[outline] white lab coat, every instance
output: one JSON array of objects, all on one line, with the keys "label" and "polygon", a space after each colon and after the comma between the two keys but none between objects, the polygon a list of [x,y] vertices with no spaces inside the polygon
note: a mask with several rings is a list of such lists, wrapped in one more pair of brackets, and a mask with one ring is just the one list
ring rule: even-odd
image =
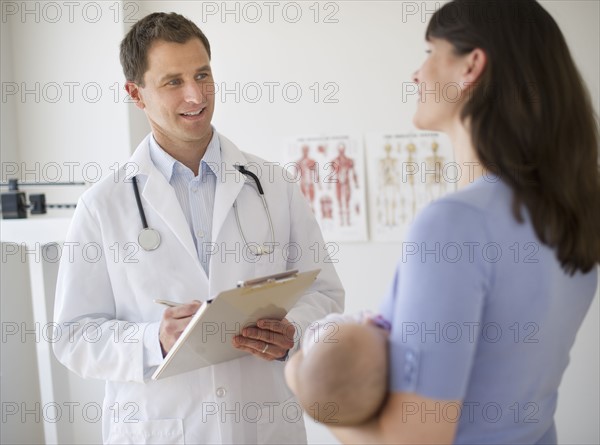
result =
[{"label": "white lab coat", "polygon": [[[294,182],[287,179],[285,171],[257,157],[242,152],[231,142],[220,135],[222,163],[218,171],[212,230],[213,252],[210,261],[210,278],[206,274],[199,261],[190,230],[173,189],[151,161],[148,136],[138,147],[127,165],[120,169],[118,177],[107,177],[84,193],[79,201],[63,250],[56,294],[55,321],[60,324],[61,334],[54,346],[55,355],[68,368],[82,377],[106,380],[103,414],[103,438],[105,443],[306,443],[306,435],[299,405],[285,384],[282,361],[269,362],[250,356],[157,381],[148,379],[160,361],[158,328],[164,307],[152,302],[157,297],[188,303],[192,299],[205,300],[225,289],[235,287],[236,281],[295,268],[303,271],[321,267],[322,272],[310,290],[289,313],[287,318],[299,326],[295,344],[310,323],[330,313],[343,311],[344,292],[331,262],[327,260],[322,236],[310,208]],[[234,169],[234,164],[242,164],[259,173],[272,216],[277,246],[273,254],[257,258],[248,253],[238,230],[232,205],[237,200],[241,224],[248,242],[263,243],[271,240],[267,218],[254,184]],[[134,170],[138,177],[140,193],[149,226],[160,232],[162,243],[156,251],[147,252],[137,245],[141,222],[131,182],[127,179]]]}]

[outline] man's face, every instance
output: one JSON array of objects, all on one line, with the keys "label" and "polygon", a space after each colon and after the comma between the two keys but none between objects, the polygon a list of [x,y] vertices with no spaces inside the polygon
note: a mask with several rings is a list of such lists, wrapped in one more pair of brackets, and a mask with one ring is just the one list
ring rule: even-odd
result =
[{"label": "man's face", "polygon": [[187,144],[197,145],[203,148],[209,143],[212,136],[211,121],[214,110],[214,85],[208,53],[199,39],[194,38],[183,44],[160,40],[153,43],[147,54],[148,68],[144,75],[144,87],[128,82],[127,89],[139,108],[144,110],[150,122],[154,135],[161,146],[168,150],[169,146],[177,147]]}]

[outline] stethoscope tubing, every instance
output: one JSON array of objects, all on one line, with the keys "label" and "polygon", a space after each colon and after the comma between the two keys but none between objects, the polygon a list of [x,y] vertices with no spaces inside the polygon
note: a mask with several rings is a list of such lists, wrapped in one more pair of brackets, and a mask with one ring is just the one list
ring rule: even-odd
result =
[{"label": "stethoscope tubing", "polygon": [[137,205],[143,227],[138,235],[138,243],[145,251],[152,251],[158,248],[161,242],[160,234],[155,230],[148,227],[146,216],[142,205],[137,182],[137,177],[133,176],[132,182]]},{"label": "stethoscope tubing", "polygon": [[[275,238],[274,229],[270,212],[260,180],[254,173],[246,169],[241,165],[236,165],[235,167],[240,173],[253,179],[257,187],[258,193],[261,198],[267,217],[270,229],[271,245],[274,246],[275,242]],[[235,217],[239,232],[246,247],[250,245],[249,244],[242,229],[237,206],[237,200],[233,203]],[[271,254],[273,250],[264,245],[257,247],[256,255]]]},{"label": "stethoscope tubing", "polygon": [[142,205],[138,187],[137,180],[137,175],[132,178],[133,189],[134,187],[134,192],[138,209],[142,223],[143,229],[147,229],[148,227],[145,212]]},{"label": "stethoscope tubing", "polygon": [[[132,181],[136,202],[143,227],[138,237],[138,242],[142,248],[148,251],[155,250],[160,244],[160,235],[156,230],[149,228],[141,200],[137,180],[137,176],[133,176]],[[271,245],[275,246],[275,239],[274,228],[270,212],[261,183],[257,175],[251,172],[241,165],[236,165],[235,168],[242,174],[254,180],[268,220],[271,240]],[[236,200],[233,204],[235,217],[239,232],[245,245],[249,248],[249,244],[242,229]],[[274,251],[272,249],[264,245],[256,247],[255,255],[270,254]]]}]

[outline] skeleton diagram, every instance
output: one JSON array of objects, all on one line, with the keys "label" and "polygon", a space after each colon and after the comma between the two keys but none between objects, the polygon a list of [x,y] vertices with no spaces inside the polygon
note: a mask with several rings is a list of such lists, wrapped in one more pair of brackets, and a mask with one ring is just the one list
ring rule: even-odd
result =
[{"label": "skeleton diagram", "polygon": [[[393,226],[397,225],[396,216],[396,210],[398,206],[398,199],[400,196],[400,188],[399,179],[400,175],[398,169],[398,160],[391,156],[392,146],[387,143],[384,148],[386,154],[385,158],[379,160],[380,181],[381,200],[378,200],[379,205],[383,206],[385,215],[385,226]],[[383,223],[382,212],[379,216],[380,223]]]},{"label": "skeleton diagram", "polygon": [[[354,161],[345,155],[346,146],[343,142],[338,145],[338,156],[332,160],[332,165],[333,171],[332,178],[336,185],[336,196],[340,211],[340,225],[351,225],[350,218],[350,204],[352,192],[351,183],[351,173],[356,189],[359,185],[357,175],[354,166]],[[357,213],[361,210],[357,208]]]},{"label": "skeleton diagram", "polygon": [[318,164],[315,160],[309,157],[309,153],[310,149],[308,145],[302,145],[302,158],[296,162],[300,177],[300,187],[303,194],[309,201],[311,208],[314,214],[315,184],[318,183],[320,188]]},{"label": "skeleton diagram", "polygon": [[[411,191],[411,195],[412,201],[411,203],[412,215],[413,220],[416,214],[417,204],[416,187],[414,174],[408,174],[408,181]],[[416,152],[416,147],[414,143],[409,143],[406,148],[408,152],[407,165],[412,165],[415,161],[414,156]]]},{"label": "skeleton diagram", "polygon": [[444,157],[438,155],[437,153],[439,146],[437,142],[433,140],[431,147],[433,155],[425,158],[427,171],[426,180],[426,188],[428,199],[431,200],[439,198],[446,190],[446,183],[442,175],[442,168],[444,161]]}]

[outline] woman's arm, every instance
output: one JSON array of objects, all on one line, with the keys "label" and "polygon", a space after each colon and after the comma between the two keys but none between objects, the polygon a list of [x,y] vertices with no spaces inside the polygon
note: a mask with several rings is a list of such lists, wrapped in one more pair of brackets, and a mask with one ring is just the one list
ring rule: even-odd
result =
[{"label": "woman's arm", "polygon": [[370,443],[383,444],[449,444],[453,443],[460,414],[461,406],[460,401],[437,400],[424,397],[414,393],[402,392],[395,392],[390,394],[380,413],[372,420],[364,424],[348,427],[339,427],[327,425],[332,433],[344,444],[366,444]]}]

